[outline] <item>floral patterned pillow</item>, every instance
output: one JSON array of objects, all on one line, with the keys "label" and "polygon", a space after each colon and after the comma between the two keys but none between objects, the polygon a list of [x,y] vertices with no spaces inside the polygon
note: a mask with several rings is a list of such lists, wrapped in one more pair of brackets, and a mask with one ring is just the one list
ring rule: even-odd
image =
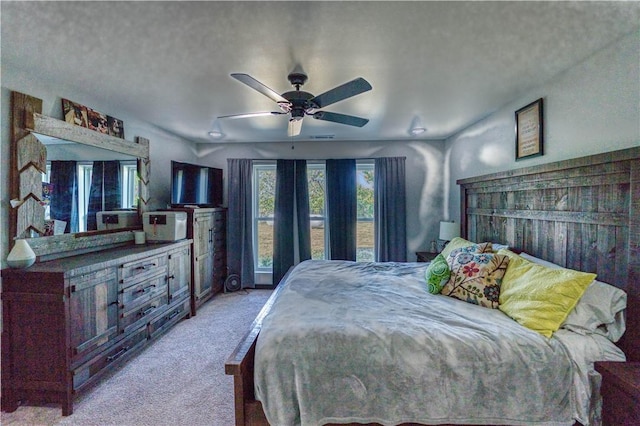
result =
[{"label": "floral patterned pillow", "polygon": [[451,267],[453,262],[453,258],[457,255],[461,253],[468,253],[472,254],[476,253],[480,254],[481,253],[493,253],[492,244],[491,242],[484,242],[486,243],[472,244],[466,246],[457,248],[453,250],[449,253],[447,257],[447,261]]},{"label": "floral patterned pillow", "polygon": [[451,277],[442,289],[441,294],[450,296],[467,302],[494,309],[498,308],[499,304],[500,288],[509,260],[509,256],[490,253],[470,253],[462,251],[456,254],[451,253],[447,260],[451,268]]}]

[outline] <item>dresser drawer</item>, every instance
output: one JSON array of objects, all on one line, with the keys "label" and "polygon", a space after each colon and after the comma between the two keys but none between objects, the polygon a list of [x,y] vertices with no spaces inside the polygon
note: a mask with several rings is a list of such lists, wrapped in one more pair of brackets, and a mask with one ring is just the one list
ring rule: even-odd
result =
[{"label": "dresser drawer", "polygon": [[128,333],[132,330],[146,323],[158,313],[166,307],[168,299],[167,292],[161,295],[128,311],[124,311],[121,316],[120,327],[121,332]]},{"label": "dresser drawer", "polygon": [[149,257],[138,261],[122,264],[119,270],[119,281],[123,289],[154,276],[162,273],[166,273],[167,267],[167,255],[160,255],[153,257]]},{"label": "dresser drawer", "polygon": [[119,301],[122,311],[127,312],[148,301],[167,292],[167,278],[166,274],[161,274],[146,280],[130,286],[120,291]]},{"label": "dresser drawer", "polygon": [[149,334],[151,338],[155,338],[159,334],[166,330],[190,312],[190,299],[185,297],[182,301],[174,305],[163,314],[149,324]]},{"label": "dresser drawer", "polygon": [[87,362],[72,371],[73,379],[73,389],[77,390],[83,386],[90,379],[107,367],[119,360],[125,358],[136,350],[140,346],[144,345],[147,339],[147,329],[143,327],[131,335],[107,350],[94,357]]}]

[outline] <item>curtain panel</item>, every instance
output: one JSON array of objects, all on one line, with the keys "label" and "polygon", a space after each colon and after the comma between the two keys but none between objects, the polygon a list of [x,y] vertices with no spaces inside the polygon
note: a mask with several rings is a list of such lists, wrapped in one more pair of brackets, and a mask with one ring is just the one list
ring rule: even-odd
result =
[{"label": "curtain panel", "polygon": [[379,262],[395,261],[406,262],[406,199],[405,176],[405,157],[375,158],[374,196],[375,222],[375,259]]},{"label": "curtain panel", "polygon": [[356,172],[356,159],[341,159],[339,160],[326,160],[326,167],[327,204],[330,258],[336,260],[356,260],[356,241],[357,207]]},{"label": "curtain panel", "polygon": [[79,231],[78,199],[77,164],[75,161],[51,161],[51,173],[50,182],[52,185],[52,191],[50,205],[50,218],[67,222],[66,223],[65,233],[74,233]]},{"label": "curtain panel", "polygon": [[101,211],[108,211],[122,209],[121,184],[121,172],[120,161],[93,161],[92,174],[87,212],[87,230],[97,230],[97,219],[96,214]]},{"label": "curtain panel", "polygon": [[252,230],[253,226],[252,205],[252,159],[228,159],[228,209],[227,262],[230,274],[236,274],[240,276],[242,288],[255,288],[254,265]]},{"label": "curtain panel", "polygon": [[309,203],[307,183],[306,160],[277,160],[276,175],[275,207],[274,228],[273,279],[274,286],[279,283],[291,266],[301,261],[311,259],[310,236]]}]

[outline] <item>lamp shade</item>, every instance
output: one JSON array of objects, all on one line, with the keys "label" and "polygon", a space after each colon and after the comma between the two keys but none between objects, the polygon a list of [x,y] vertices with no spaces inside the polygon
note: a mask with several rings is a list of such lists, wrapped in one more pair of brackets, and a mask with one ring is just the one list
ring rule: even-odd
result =
[{"label": "lamp shade", "polygon": [[441,221],[440,223],[439,240],[450,241],[454,238],[460,236],[460,229],[458,224],[454,222]]}]

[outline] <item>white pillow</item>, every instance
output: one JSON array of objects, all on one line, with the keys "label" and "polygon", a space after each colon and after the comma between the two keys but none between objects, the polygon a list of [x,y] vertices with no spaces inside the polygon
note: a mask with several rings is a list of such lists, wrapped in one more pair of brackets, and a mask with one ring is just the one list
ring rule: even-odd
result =
[{"label": "white pillow", "polygon": [[500,249],[509,249],[509,246],[504,244],[498,243],[492,243],[492,247],[493,251],[497,253]]},{"label": "white pillow", "polygon": [[[623,290],[595,279],[587,288],[575,307],[569,314],[567,318],[560,327],[584,335],[591,333],[603,335],[613,342],[617,342],[624,333],[626,328],[624,312],[627,302],[627,295]],[[560,268],[560,266],[525,253],[519,255],[532,262],[552,268]]]}]

